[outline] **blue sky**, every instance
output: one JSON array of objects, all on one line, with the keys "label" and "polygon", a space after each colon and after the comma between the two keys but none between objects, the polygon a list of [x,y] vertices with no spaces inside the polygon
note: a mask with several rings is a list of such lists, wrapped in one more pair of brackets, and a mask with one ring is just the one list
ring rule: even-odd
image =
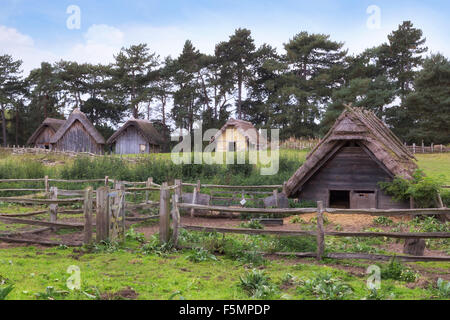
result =
[{"label": "blue sky", "polygon": [[[41,61],[56,61],[60,59],[69,59],[81,62],[108,63],[121,47],[142,42],[148,43],[151,49],[162,56],[179,54],[186,38],[192,40],[195,46],[205,53],[212,53],[217,42],[224,40],[239,27],[245,27],[251,30],[257,45],[267,42],[283,53],[283,44],[300,31],[305,31],[330,34],[333,40],[342,41],[352,54],[360,52],[365,48],[375,46],[387,40],[387,35],[404,20],[409,20],[424,31],[430,51],[439,52],[450,57],[449,26],[450,1],[415,1],[335,0],[297,1],[285,0],[274,1],[258,0],[186,0],[146,1],[140,0],[80,1],[72,0],[66,1],[0,0],[0,54],[7,53],[23,60],[25,72],[39,65]],[[77,5],[81,11],[81,29],[71,30],[66,27],[67,14],[66,10],[69,5]],[[380,10],[380,27],[376,29],[366,27],[370,15],[366,11],[370,5],[376,5]]]}]

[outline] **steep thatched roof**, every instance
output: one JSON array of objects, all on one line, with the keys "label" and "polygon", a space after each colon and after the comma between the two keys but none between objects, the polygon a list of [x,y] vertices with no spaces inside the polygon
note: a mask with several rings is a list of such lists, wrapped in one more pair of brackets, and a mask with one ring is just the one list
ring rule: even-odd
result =
[{"label": "steep thatched roof", "polygon": [[34,144],[39,135],[44,131],[46,127],[49,127],[56,133],[60,127],[64,124],[66,120],[62,119],[48,118],[46,118],[42,123],[35,131],[29,139],[28,138],[27,144]]},{"label": "steep thatched roof", "polygon": [[234,119],[229,119],[216,134],[213,139],[215,140],[221,135],[225,132],[228,127],[235,127],[243,136],[248,137],[249,141],[250,142],[256,145],[266,145],[267,141],[250,122],[242,120]]},{"label": "steep thatched roof", "polygon": [[134,126],[141,134],[148,143],[155,145],[160,145],[164,144],[164,140],[160,133],[156,130],[151,122],[147,120],[135,119],[130,119],[118,130],[107,140],[107,144],[111,144],[115,142],[120,135],[130,126]]},{"label": "steep thatched roof", "polygon": [[58,130],[55,134],[51,139],[50,143],[55,143],[62,138],[62,137],[73,124],[75,121],[79,121],[83,125],[85,129],[95,141],[98,144],[105,144],[105,140],[101,134],[97,131],[93,125],[89,120],[86,115],[77,108],[76,108],[62,126]]},{"label": "steep thatched roof", "polygon": [[305,162],[294,174],[288,181],[286,187],[287,195],[292,196],[296,194],[303,184],[307,182],[314,172],[323,165],[325,161],[340,149],[344,145],[346,141],[353,140],[367,152],[391,177],[396,176],[400,176],[408,179],[412,178],[412,173],[418,167],[413,160],[415,158],[385,124],[370,111],[359,108],[353,108],[347,105],[345,110],[338,118],[333,126],[325,136],[313,149],[307,156]]}]

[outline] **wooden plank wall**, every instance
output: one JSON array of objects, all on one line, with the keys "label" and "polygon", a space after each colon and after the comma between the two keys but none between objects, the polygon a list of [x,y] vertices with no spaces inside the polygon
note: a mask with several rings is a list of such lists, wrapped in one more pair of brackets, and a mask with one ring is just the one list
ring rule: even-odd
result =
[{"label": "wooden plank wall", "polygon": [[384,194],[376,184],[380,181],[385,181],[391,179],[387,173],[360,147],[344,147],[305,183],[299,196],[299,200],[307,200],[322,201],[328,208],[328,190],[353,190],[355,191],[378,190],[378,203],[377,208],[381,209],[394,208],[409,208],[409,204],[393,202],[390,197]]},{"label": "wooden plank wall", "polygon": [[75,121],[72,125],[61,138],[56,144],[56,149],[58,150],[79,152],[102,153],[102,146],[96,143],[92,136],[88,133],[84,127],[79,121]]}]

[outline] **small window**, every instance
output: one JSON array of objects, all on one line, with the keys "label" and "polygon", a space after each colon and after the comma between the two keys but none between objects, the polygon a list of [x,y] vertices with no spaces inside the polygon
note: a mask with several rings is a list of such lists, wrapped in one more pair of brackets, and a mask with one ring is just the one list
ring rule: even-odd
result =
[{"label": "small window", "polygon": [[144,144],[140,144],[139,147],[140,153],[145,153],[146,151],[146,145]]},{"label": "small window", "polygon": [[236,151],[236,142],[229,142],[228,145],[228,150],[229,152],[233,152]]}]

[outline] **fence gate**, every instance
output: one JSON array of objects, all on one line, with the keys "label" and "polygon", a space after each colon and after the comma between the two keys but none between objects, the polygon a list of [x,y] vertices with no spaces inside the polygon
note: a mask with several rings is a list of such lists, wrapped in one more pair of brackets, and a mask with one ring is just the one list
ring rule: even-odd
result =
[{"label": "fence gate", "polygon": [[124,185],[117,183],[115,189],[111,190],[107,187],[102,187],[97,190],[97,208],[96,231],[96,238],[97,242],[104,240],[115,241],[122,242],[125,238],[125,192]]}]

